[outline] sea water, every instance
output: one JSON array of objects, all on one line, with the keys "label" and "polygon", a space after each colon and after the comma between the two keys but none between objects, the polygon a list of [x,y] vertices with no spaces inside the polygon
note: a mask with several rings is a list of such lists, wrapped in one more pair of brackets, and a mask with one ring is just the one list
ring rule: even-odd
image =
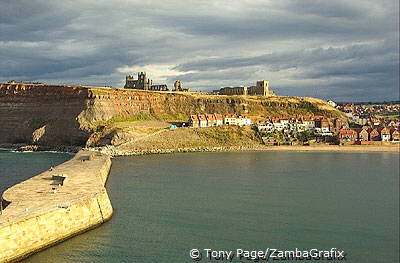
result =
[{"label": "sea water", "polygon": [[[107,184],[107,188],[115,213],[111,220],[98,228],[73,238],[30,257],[25,262],[185,262],[194,262],[189,253],[193,249],[198,249],[203,257],[201,261],[208,262],[207,251],[232,251],[236,253],[238,249],[253,251],[263,251],[267,249],[288,250],[329,250],[335,248],[346,253],[346,262],[399,262],[399,155],[395,153],[290,152],[245,152],[241,153],[194,153],[115,158]],[[69,158],[68,156],[39,153],[26,154],[8,153],[0,153],[1,185],[9,185],[11,181],[20,180]],[[240,258],[233,258],[232,262],[240,262]]]}]

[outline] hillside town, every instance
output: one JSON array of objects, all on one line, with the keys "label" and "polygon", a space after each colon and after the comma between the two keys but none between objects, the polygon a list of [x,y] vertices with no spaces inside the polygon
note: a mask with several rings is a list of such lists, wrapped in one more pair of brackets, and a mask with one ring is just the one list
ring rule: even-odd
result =
[{"label": "hillside town", "polygon": [[398,126],[400,121],[399,119],[400,113],[400,103],[395,103],[385,104],[347,104],[337,105],[336,108],[344,113],[350,122],[361,126],[365,125],[374,126]]},{"label": "hillside town", "polygon": [[288,118],[287,117],[277,118],[267,118],[253,123],[249,115],[245,114],[240,115],[230,114],[223,115],[214,113],[215,114],[203,114],[191,115],[187,125],[192,128],[201,128],[221,126],[225,125],[250,126],[256,130],[262,139],[263,143],[267,145],[308,145],[311,143],[324,143],[345,145],[358,144],[380,144],[388,142],[396,143],[400,142],[400,124],[398,118],[387,122],[381,119],[371,117],[367,124],[359,128],[351,128],[352,123],[345,119],[341,118],[327,118],[323,116],[304,116]]},{"label": "hillside town", "polygon": [[308,145],[312,141],[319,142],[336,143],[336,135],[342,128],[348,128],[348,122],[339,118],[328,118],[321,116],[300,116],[302,117],[284,118],[271,118],[258,122],[256,127],[264,143],[268,145],[298,145],[296,144]]},{"label": "hillside town", "polygon": [[400,103],[374,104],[348,104],[338,105],[336,108],[344,112],[350,123],[350,128],[340,130],[338,137],[341,144],[379,144],[387,142],[391,142],[396,143],[400,142],[400,114]]}]

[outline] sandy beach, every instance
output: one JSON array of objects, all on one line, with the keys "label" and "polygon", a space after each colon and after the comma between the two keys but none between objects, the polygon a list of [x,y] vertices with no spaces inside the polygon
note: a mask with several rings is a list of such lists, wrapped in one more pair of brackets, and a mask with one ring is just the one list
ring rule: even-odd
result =
[{"label": "sandy beach", "polygon": [[264,148],[264,150],[269,151],[325,151],[336,152],[334,151],[341,152],[395,152],[400,153],[400,144],[393,145],[348,145],[344,146],[334,145],[322,145],[300,146],[276,146],[272,147]]}]

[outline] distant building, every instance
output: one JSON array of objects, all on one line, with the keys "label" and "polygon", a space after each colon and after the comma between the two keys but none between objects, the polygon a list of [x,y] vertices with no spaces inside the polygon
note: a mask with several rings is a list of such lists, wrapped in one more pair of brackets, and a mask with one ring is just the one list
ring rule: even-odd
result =
[{"label": "distant building", "polygon": [[133,79],[135,78],[131,75],[126,76],[126,82],[124,88],[127,89],[132,89],[149,90],[149,89],[152,85],[152,80],[148,79],[146,75],[146,72],[139,72],[138,75],[138,79]]},{"label": "distant building", "polygon": [[180,80],[176,80],[174,83],[174,91],[183,91],[182,82]]},{"label": "distant building", "polygon": [[150,90],[155,91],[168,91],[168,87],[164,84],[160,85],[153,85],[153,81],[146,76],[146,72],[139,72],[138,74],[138,78],[136,79],[131,75],[127,75],[126,78],[126,82],[124,88],[127,89]]},{"label": "distant building", "polygon": [[263,123],[258,125],[257,128],[259,132],[265,132],[274,130],[274,126],[273,123],[269,122],[265,123]]},{"label": "distant building", "polygon": [[191,115],[189,122],[189,126],[194,128],[198,128],[200,124],[199,123],[199,119],[197,115]]},{"label": "distant building", "polygon": [[398,129],[393,129],[392,132],[391,137],[392,135],[392,142],[400,142],[400,130]]},{"label": "distant building", "polygon": [[248,95],[248,90],[247,92],[248,87],[240,86],[242,87],[226,87],[219,89],[221,90],[215,91],[215,92],[221,95]]},{"label": "distant building", "polygon": [[334,101],[330,100],[327,101],[327,102],[330,106],[334,107],[338,106],[337,105]]},{"label": "distant building", "polygon": [[257,81],[255,86],[248,87],[248,95],[257,95],[264,96],[273,95],[273,93],[269,91],[269,81],[263,80],[261,81]]},{"label": "distant building", "polygon": [[341,129],[339,132],[339,138],[340,144],[353,144],[356,142],[358,135],[357,131],[352,129]]},{"label": "distant building", "polygon": [[199,126],[200,128],[207,127],[208,124],[207,119],[205,115],[198,115],[199,122]]},{"label": "distant building", "polygon": [[178,91],[189,92],[190,89],[188,88],[183,88],[183,85],[181,81],[180,80],[176,80],[174,83],[174,90],[172,91]]},{"label": "distant building", "polygon": [[237,125],[242,126],[250,126],[252,124],[251,120],[247,114],[242,114],[244,115],[239,115],[238,118]]},{"label": "distant building", "polygon": [[369,141],[370,139],[370,133],[372,129],[367,127],[363,128],[362,127],[361,131],[360,131],[358,136],[360,141]]},{"label": "distant building", "polygon": [[220,126],[223,125],[223,116],[220,114],[214,114],[215,116],[216,122],[216,126]]},{"label": "distant building", "polygon": [[317,131],[326,132],[330,132],[330,129],[329,120],[325,118],[319,118],[321,119],[316,119],[315,122],[315,127]]},{"label": "distant building", "polygon": [[207,124],[208,127],[211,127],[216,126],[216,122],[215,115],[213,114],[206,114]]},{"label": "distant building", "polygon": [[370,133],[370,140],[373,141],[381,141],[381,135],[380,133],[382,129],[381,127],[376,127],[375,129],[374,127]]},{"label": "distant building", "polygon": [[389,127],[386,127],[382,129],[381,132],[381,140],[385,142],[389,142],[391,139],[391,131]]},{"label": "distant building", "polygon": [[195,128],[212,127],[226,125],[249,126],[252,124],[251,120],[249,116],[245,114],[243,115],[239,115],[229,114],[224,116],[224,117],[220,114],[200,114],[198,115],[191,115],[190,119],[189,120],[189,127]]},{"label": "distant building", "polygon": [[237,125],[237,116],[233,114],[227,114],[229,115],[225,115],[224,118],[224,125]]},{"label": "distant building", "polygon": [[280,131],[284,130],[286,127],[286,125],[280,120],[284,120],[279,118],[274,118],[273,120],[272,118],[272,123],[275,130]]},{"label": "distant building", "polygon": [[150,86],[150,90],[157,91],[168,91],[168,89],[167,85],[163,84],[159,85],[152,85]]},{"label": "distant building", "polygon": [[309,117],[303,117],[302,120],[303,124],[305,125],[306,129],[311,129],[315,128],[315,122],[313,118]]},{"label": "distant building", "polygon": [[226,87],[222,88],[219,90],[215,90],[214,93],[222,95],[250,95],[267,96],[271,96],[275,95],[274,92],[270,91],[269,88],[269,81],[263,80],[261,81],[257,81],[255,86],[245,87],[247,86],[231,87]]}]

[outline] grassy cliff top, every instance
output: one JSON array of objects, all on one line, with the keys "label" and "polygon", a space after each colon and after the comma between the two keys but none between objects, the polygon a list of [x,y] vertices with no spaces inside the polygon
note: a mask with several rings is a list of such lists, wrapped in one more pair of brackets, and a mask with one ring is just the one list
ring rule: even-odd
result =
[{"label": "grassy cliff top", "polygon": [[[254,116],[285,117],[304,115],[321,115],[329,117],[337,117],[344,118],[344,114],[330,105],[325,101],[321,99],[306,97],[272,96],[262,97],[264,96],[223,95],[216,95],[197,92],[174,92],[170,91],[166,92],[125,89],[97,88],[91,87],[90,90],[93,95],[119,97],[128,96],[136,96],[158,98],[160,103],[169,104],[164,106],[178,106],[175,108],[186,109],[186,111],[172,111],[168,113],[176,114],[212,113],[210,112],[201,112],[204,110],[195,110],[195,108],[204,109],[211,105],[214,112],[223,114],[234,113],[247,113]],[[169,98],[179,99],[180,103],[187,105],[171,105],[172,102]]]}]

